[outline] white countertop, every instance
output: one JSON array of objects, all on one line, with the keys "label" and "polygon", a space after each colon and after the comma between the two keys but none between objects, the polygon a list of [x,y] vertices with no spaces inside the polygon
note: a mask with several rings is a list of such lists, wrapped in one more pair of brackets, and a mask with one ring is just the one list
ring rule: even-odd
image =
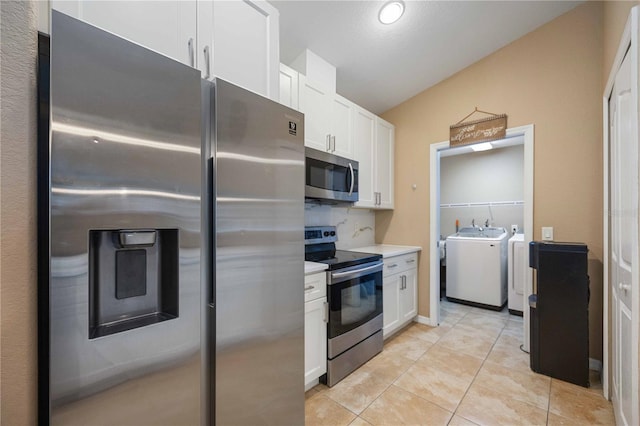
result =
[{"label": "white countertop", "polygon": [[327,269],[328,265],[326,264],[314,262],[305,261],[305,275],[306,275],[323,271]]},{"label": "white countertop", "polygon": [[375,245],[350,249],[350,251],[364,252],[366,253],[381,254],[385,258],[407,254],[423,250],[418,246],[405,246],[395,245],[379,244]]}]

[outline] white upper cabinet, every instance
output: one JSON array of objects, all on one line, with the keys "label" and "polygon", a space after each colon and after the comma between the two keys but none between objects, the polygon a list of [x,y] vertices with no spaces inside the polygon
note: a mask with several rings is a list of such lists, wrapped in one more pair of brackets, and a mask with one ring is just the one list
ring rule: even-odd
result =
[{"label": "white upper cabinet", "polygon": [[[50,4],[55,9],[135,42],[200,70],[203,78],[218,77],[274,100],[279,100],[279,11],[264,0],[203,1],[130,1],[52,0]],[[47,11],[41,6],[40,13]]]},{"label": "white upper cabinet", "polygon": [[284,105],[297,110],[299,109],[299,101],[298,89],[299,79],[298,72],[283,64],[280,64],[280,71],[279,75],[280,81],[280,93],[279,102]]},{"label": "white upper cabinet", "polygon": [[196,33],[196,1],[65,1],[53,0],[50,5],[55,9],[163,54],[191,66],[195,65]]},{"label": "white upper cabinet", "polygon": [[352,132],[354,104],[345,98],[335,93],[332,100],[331,117],[331,136],[332,148],[331,152],[337,155],[348,158],[353,158],[354,154],[353,149],[353,132]]},{"label": "white upper cabinet", "polygon": [[[213,71],[214,75],[274,100],[279,100],[279,11],[268,2],[261,0],[234,1],[213,1],[213,46],[212,51]],[[208,22],[198,22],[202,25],[209,26]]]},{"label": "white upper cabinet", "polygon": [[395,129],[393,125],[377,117],[376,120],[376,132],[375,163],[374,172],[376,187],[376,191],[378,194],[378,201],[377,208],[384,209],[394,209],[394,149]]},{"label": "white upper cabinet", "polygon": [[347,158],[353,158],[352,125],[352,115],[354,104],[331,90],[311,80],[301,73],[299,79],[299,110],[305,114],[305,146],[328,152]]},{"label": "white upper cabinet", "polygon": [[379,209],[394,209],[394,126],[360,107],[357,107],[354,113],[354,159],[359,162],[359,201],[353,206],[357,207]]},{"label": "white upper cabinet", "polygon": [[305,146],[328,152],[331,152],[331,129],[332,99],[333,95],[330,90],[320,85],[315,83],[302,74],[299,74],[299,103],[300,111],[305,114]]},{"label": "white upper cabinet", "polygon": [[377,197],[374,182],[374,170],[376,154],[375,144],[376,116],[369,112],[357,106],[354,112],[353,131],[354,153],[354,159],[359,162],[358,176],[359,194],[359,201],[354,205],[357,207],[376,208]]},{"label": "white upper cabinet", "polygon": [[336,71],[335,67],[307,49],[297,58],[292,62],[292,67],[299,72],[299,110],[305,114],[305,146],[328,152],[347,158],[353,159],[353,145],[352,132],[354,104],[336,93]]}]

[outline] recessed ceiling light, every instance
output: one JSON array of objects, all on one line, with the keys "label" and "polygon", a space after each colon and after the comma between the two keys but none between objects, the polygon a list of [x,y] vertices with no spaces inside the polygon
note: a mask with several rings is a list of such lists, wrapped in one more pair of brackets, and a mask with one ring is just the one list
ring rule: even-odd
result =
[{"label": "recessed ceiling light", "polygon": [[401,1],[392,1],[385,4],[381,9],[379,13],[379,19],[381,23],[386,24],[390,24],[396,22],[402,15],[404,11],[404,3]]},{"label": "recessed ceiling light", "polygon": [[486,142],[484,143],[480,143],[471,145],[472,150],[476,152],[480,151],[484,151],[489,150],[493,148],[492,144],[490,142]]}]

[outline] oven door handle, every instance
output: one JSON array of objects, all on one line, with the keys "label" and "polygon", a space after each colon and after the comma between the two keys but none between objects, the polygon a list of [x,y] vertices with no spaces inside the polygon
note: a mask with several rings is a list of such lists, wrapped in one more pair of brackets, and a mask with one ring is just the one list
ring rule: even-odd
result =
[{"label": "oven door handle", "polygon": [[382,271],[383,263],[381,262],[374,265],[358,269],[342,272],[331,273],[331,284],[335,283],[336,279],[342,279],[339,281],[343,281],[360,276],[362,276],[364,272],[373,272]]}]

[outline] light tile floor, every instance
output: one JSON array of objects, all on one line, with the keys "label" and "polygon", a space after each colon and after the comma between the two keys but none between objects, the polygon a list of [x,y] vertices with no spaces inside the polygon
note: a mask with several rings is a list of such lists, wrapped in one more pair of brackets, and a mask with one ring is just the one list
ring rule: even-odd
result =
[{"label": "light tile floor", "polygon": [[443,300],[441,304],[441,326],[436,328],[413,323],[385,342],[383,351],[333,388],[318,385],[306,393],[305,425],[398,425],[402,424],[423,425],[575,425],[598,424],[611,425],[615,423],[611,403],[602,398],[602,388],[595,372],[590,379],[593,386],[588,389],[531,372],[529,365],[529,356],[519,349],[523,335],[523,318],[510,315],[506,309],[499,313],[448,302]]}]

